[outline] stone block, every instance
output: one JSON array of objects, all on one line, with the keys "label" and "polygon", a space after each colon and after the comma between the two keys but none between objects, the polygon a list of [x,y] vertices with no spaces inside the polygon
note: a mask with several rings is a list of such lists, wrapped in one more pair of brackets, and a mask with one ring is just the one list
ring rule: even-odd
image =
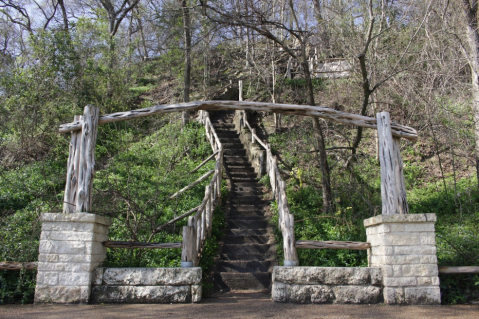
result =
[{"label": "stone block", "polygon": [[171,286],[196,285],[200,285],[202,277],[201,268],[197,267],[191,268],[106,268],[103,273],[103,285],[122,286],[130,285],[135,286],[156,286],[160,285]]},{"label": "stone block", "polygon": [[393,246],[410,245],[420,245],[422,241],[421,239],[424,234],[414,233],[408,233],[406,237],[403,233],[388,233],[390,234],[385,234],[382,239],[382,241],[383,245],[390,246],[395,245]]},{"label": "stone block", "polygon": [[369,268],[370,274],[370,284],[372,285],[381,286],[382,284],[382,270],[379,268]]},{"label": "stone block", "polygon": [[384,303],[389,304],[403,304],[405,303],[404,294],[404,289],[402,288],[384,287],[383,289],[383,293]]},{"label": "stone block", "polygon": [[96,214],[86,213],[62,214],[58,213],[43,213],[41,217],[41,222],[54,222],[56,223],[60,222],[62,223],[67,222],[72,222],[83,223],[81,222],[110,226],[112,222],[108,218],[97,215]]},{"label": "stone block", "polygon": [[403,276],[429,277],[438,275],[438,268],[436,264],[417,264],[413,265],[402,265],[402,272]]},{"label": "stone block", "polygon": [[283,303],[288,302],[288,287],[289,285],[279,282],[273,282],[272,289],[272,300],[275,302]]},{"label": "stone block", "polygon": [[92,289],[92,293],[91,298],[93,303],[183,303],[192,302],[191,286],[186,286],[94,286]]},{"label": "stone block", "polygon": [[308,303],[332,303],[334,298],[333,292],[329,286],[325,285],[290,285],[288,293],[288,298],[290,302],[303,304]]},{"label": "stone block", "polygon": [[328,285],[359,285],[370,284],[370,268],[348,267],[287,267],[275,266],[273,274],[273,282],[280,282],[288,284],[309,285],[319,285],[323,284]]},{"label": "stone block", "polygon": [[86,286],[91,285],[91,278],[92,276],[90,272],[76,272],[78,273],[70,272],[62,272],[58,273],[58,285],[63,286]]},{"label": "stone block", "polygon": [[432,223],[413,223],[409,224],[404,224],[404,230],[407,232],[434,232],[435,230],[434,224]]},{"label": "stone block", "polygon": [[201,301],[202,299],[202,285],[192,285],[191,287],[191,291],[192,301],[193,303],[197,303]]},{"label": "stone block", "polygon": [[39,253],[42,254],[78,254],[76,255],[84,254],[85,250],[85,243],[81,242],[61,241],[41,240],[39,246]]},{"label": "stone block", "polygon": [[420,263],[427,264],[436,264],[437,266],[437,256],[435,255],[427,255],[423,256],[420,256]]},{"label": "stone block", "polygon": [[436,255],[436,247],[433,245],[419,245],[417,246],[398,246],[394,247],[394,254],[397,255],[422,255],[420,256],[429,255]]},{"label": "stone block", "polygon": [[92,285],[102,285],[103,281],[103,273],[105,268],[101,268],[101,267],[95,269],[92,275]]},{"label": "stone block", "polygon": [[384,256],[383,259],[383,263],[386,265],[403,265],[416,264],[420,262],[420,256],[416,255],[398,255],[394,256]]},{"label": "stone block", "polygon": [[381,298],[381,288],[373,286],[335,286],[332,288],[335,298],[334,303],[347,304],[372,304],[379,303]]},{"label": "stone block", "polygon": [[385,277],[383,280],[384,286],[389,287],[399,287],[412,286],[416,286],[417,282],[416,277]]},{"label": "stone block", "polygon": [[440,296],[440,291],[439,287],[404,287],[405,303],[408,304],[435,305],[439,305],[441,301]]},{"label": "stone block", "polygon": [[35,290],[35,303],[73,303],[77,304],[79,303],[84,304],[88,303],[89,295],[89,290],[87,287],[75,286],[53,286],[41,285],[37,284]]},{"label": "stone block", "polygon": [[433,232],[430,232],[426,233],[421,233],[420,236],[421,236],[420,240],[420,244],[423,245],[434,245],[436,244],[435,237],[435,233]]},{"label": "stone block", "polygon": [[371,252],[372,256],[387,256],[394,255],[394,246],[373,246],[375,247],[371,247]]}]

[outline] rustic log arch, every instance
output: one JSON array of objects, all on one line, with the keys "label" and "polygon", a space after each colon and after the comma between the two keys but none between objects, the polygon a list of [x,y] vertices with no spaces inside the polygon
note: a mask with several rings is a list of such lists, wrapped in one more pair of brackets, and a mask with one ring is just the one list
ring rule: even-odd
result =
[{"label": "rustic log arch", "polygon": [[[203,110],[209,111],[220,110],[245,110],[262,111],[303,116],[317,117],[329,120],[338,123],[368,128],[377,129],[377,121],[375,118],[339,111],[325,107],[309,106],[305,105],[283,104],[242,101],[241,101],[196,101],[192,102],[164,105],[158,105],[148,108],[134,110],[103,115],[98,118],[98,125],[109,123],[128,120],[152,115],[186,111]],[[413,128],[391,122],[391,131],[393,136],[407,139],[414,142],[418,139],[417,131]],[[76,120],[77,121],[60,125],[59,132],[64,133],[80,130],[82,125],[82,121]]]}]

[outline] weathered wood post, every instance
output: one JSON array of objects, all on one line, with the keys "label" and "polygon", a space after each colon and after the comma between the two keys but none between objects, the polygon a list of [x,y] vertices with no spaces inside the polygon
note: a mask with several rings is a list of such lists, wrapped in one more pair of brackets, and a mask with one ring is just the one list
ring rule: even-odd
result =
[{"label": "weathered wood post", "polygon": [[[71,132],[71,139],[69,147],[69,155],[67,165],[67,173],[63,207],[63,213],[65,214],[74,213],[75,211],[76,200],[78,181],[79,167],[80,151],[81,135],[81,130]],[[74,120],[79,122],[83,121],[83,116],[75,115]]]},{"label": "weathered wood post", "polygon": [[81,134],[79,167],[78,182],[76,201],[76,212],[91,212],[92,187],[94,172],[94,166],[95,162],[94,155],[97,133],[99,113],[99,108],[92,105],[87,105],[84,110],[82,130]]},{"label": "weathered wood post", "polygon": [[193,226],[184,226],[183,229],[182,255],[181,258],[181,267],[194,267],[196,258],[196,245],[192,245],[194,243],[196,244],[196,235],[195,230]]},{"label": "weathered wood post", "polygon": [[289,208],[287,204],[286,193],[285,194],[286,186],[286,182],[281,181],[279,187],[279,198],[282,198],[278,203],[279,208],[281,212],[281,216],[280,223],[282,231],[283,236],[284,258],[284,266],[299,266],[299,260],[296,249],[295,245],[294,222],[294,216],[289,212]]},{"label": "weathered wood post", "polygon": [[390,117],[388,112],[382,112],[377,114],[377,125],[379,145],[379,154],[381,173],[382,214],[386,215],[397,214],[408,214],[409,212],[407,201],[403,172],[403,164],[400,152],[400,138],[393,138],[391,130],[391,124]]},{"label": "weathered wood post", "polygon": [[435,239],[434,223],[437,216],[433,213],[409,215],[403,172],[403,165],[400,153],[400,139],[392,136],[390,116],[387,112],[377,113],[377,123],[379,146],[379,156],[381,171],[382,214],[365,220],[367,239],[371,246],[368,255],[371,267],[381,267],[383,277],[383,296],[385,304],[440,304],[440,294]]},{"label": "weathered wood post", "polygon": [[206,211],[207,237],[210,238],[212,233],[212,217],[213,219],[212,212],[213,208],[212,197],[212,189],[210,185],[209,185],[207,186],[206,187],[205,196],[209,197],[208,198],[206,206]]}]

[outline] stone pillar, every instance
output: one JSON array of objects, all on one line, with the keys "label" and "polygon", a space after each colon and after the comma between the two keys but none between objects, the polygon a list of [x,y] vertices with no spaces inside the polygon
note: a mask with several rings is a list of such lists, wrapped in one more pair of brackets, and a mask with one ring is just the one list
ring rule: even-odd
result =
[{"label": "stone pillar", "polygon": [[395,214],[393,215],[379,215],[365,220],[364,224],[366,228],[367,240],[371,245],[368,255],[371,267],[378,267],[382,269],[383,275],[383,287],[384,302],[388,304],[440,304],[440,293],[436,252],[434,223],[436,219],[436,214],[419,214],[403,215]]},{"label": "stone pillar", "polygon": [[88,213],[75,213],[71,214],[45,213],[41,218],[43,222],[39,248],[37,283],[35,291],[35,303],[88,303],[90,296],[93,276],[93,272],[104,260],[106,256],[106,249],[101,242],[108,240],[108,228],[112,222],[104,217]]}]

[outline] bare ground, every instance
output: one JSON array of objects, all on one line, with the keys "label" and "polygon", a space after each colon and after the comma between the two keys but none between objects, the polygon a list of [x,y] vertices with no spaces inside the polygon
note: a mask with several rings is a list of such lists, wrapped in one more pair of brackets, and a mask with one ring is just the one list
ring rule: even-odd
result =
[{"label": "bare ground", "polygon": [[465,318],[469,319],[479,318],[479,305],[433,306],[397,306],[375,305],[325,305],[277,304],[272,302],[269,295],[258,293],[230,293],[210,297],[197,304],[165,304],[77,305],[12,305],[0,306],[0,318],[86,318],[90,319],[101,318],[196,318],[287,318],[405,318]]}]

